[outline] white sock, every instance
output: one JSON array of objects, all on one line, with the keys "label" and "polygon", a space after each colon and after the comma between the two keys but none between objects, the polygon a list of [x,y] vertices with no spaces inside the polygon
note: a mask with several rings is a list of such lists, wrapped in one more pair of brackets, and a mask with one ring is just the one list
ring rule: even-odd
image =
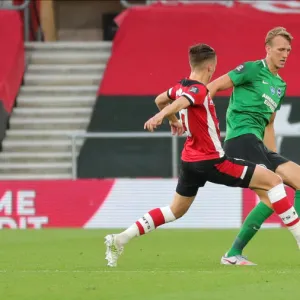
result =
[{"label": "white sock", "polygon": [[299,221],[296,225],[289,227],[288,228],[295,238],[300,249],[300,223]]},{"label": "white sock", "polygon": [[128,243],[134,237],[139,235],[139,231],[137,226],[136,223],[134,223],[128,228],[124,231],[117,235],[117,241],[120,245],[124,245]]},{"label": "white sock", "polygon": [[174,215],[169,206],[166,207],[158,208],[152,210],[147,213],[141,218],[127,229],[116,236],[117,243],[121,246],[126,244],[133,238],[150,232],[162,225],[176,220]]},{"label": "white sock", "polygon": [[294,207],[287,197],[285,189],[283,184],[279,184],[268,191],[268,195],[271,202],[274,210],[293,235],[299,246],[300,244],[300,223],[298,215]]}]

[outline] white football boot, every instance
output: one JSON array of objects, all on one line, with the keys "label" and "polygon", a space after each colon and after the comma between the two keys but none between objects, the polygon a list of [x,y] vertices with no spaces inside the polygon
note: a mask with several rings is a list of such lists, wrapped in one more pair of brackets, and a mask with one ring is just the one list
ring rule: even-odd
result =
[{"label": "white football boot", "polygon": [[105,237],[106,253],[105,259],[108,261],[107,266],[111,267],[115,267],[117,266],[117,262],[119,257],[122,253],[124,248],[123,247],[118,245],[116,241],[116,235],[112,234],[113,235],[108,235]]},{"label": "white football boot", "polygon": [[245,256],[239,255],[232,256],[228,257],[226,252],[226,254],[221,258],[221,264],[226,265],[242,265],[255,266],[256,264],[248,260]]}]

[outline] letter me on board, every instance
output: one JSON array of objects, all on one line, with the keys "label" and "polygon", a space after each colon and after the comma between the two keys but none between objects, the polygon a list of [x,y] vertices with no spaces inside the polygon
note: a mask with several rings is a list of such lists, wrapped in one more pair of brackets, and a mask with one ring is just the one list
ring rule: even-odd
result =
[{"label": "letter me on board", "polygon": [[[0,199],[0,229],[7,228],[15,229],[19,228],[22,229],[31,228],[40,229],[44,225],[48,223],[48,217],[44,216],[36,216],[35,201],[36,194],[34,190],[23,190],[17,191],[14,196],[13,191],[7,190],[4,194]],[[16,199],[16,201],[13,200]]]}]

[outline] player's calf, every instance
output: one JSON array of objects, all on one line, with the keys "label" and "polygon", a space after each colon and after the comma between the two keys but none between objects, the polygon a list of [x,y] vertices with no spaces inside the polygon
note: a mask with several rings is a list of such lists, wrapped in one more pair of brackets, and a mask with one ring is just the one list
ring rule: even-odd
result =
[{"label": "player's calf", "polygon": [[182,217],[189,209],[194,200],[195,196],[190,197],[182,196],[177,193],[176,193],[174,197],[172,204],[171,202],[170,208],[176,219],[178,219]]},{"label": "player's calf", "polygon": [[156,208],[150,211],[123,232],[117,235],[117,239],[120,244],[123,245],[129,242],[132,238],[146,234],[152,231],[158,227],[162,225],[167,223],[172,222],[181,217],[187,212],[193,201],[195,197],[184,197],[176,193],[173,201],[171,205],[166,207]]},{"label": "player's calf", "polygon": [[300,245],[300,221],[297,213],[294,207],[287,197],[287,195],[281,178],[277,175],[271,171],[258,166],[257,166],[255,170],[249,186],[251,188],[259,188],[267,190],[268,196],[275,212],[281,219],[282,221],[288,228],[294,236],[296,240],[298,245]]}]

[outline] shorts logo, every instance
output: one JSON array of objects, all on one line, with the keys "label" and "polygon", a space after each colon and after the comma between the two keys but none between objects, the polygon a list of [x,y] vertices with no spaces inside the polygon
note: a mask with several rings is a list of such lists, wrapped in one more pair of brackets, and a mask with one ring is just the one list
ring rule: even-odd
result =
[{"label": "shorts logo", "polygon": [[260,166],[266,169],[267,169],[266,165],[262,164],[257,164]]},{"label": "shorts logo", "polygon": [[195,94],[196,94],[200,91],[199,90],[196,86],[192,86],[194,87],[191,87],[189,91]]},{"label": "shorts logo", "polygon": [[242,72],[244,69],[244,64],[239,65],[238,67],[236,67],[235,71],[240,72]]},{"label": "shorts logo", "polygon": [[180,97],[182,95],[183,91],[181,88],[180,89],[176,91],[176,97]]},{"label": "shorts logo", "polygon": [[280,97],[282,92],[281,91],[280,87],[279,89],[278,87],[277,92],[278,97]]},{"label": "shorts logo", "polygon": [[273,96],[274,94],[275,96],[275,89],[272,85],[270,88],[270,90]]},{"label": "shorts logo", "polygon": [[244,159],[236,158],[234,158],[234,160],[242,161],[246,161]]}]

